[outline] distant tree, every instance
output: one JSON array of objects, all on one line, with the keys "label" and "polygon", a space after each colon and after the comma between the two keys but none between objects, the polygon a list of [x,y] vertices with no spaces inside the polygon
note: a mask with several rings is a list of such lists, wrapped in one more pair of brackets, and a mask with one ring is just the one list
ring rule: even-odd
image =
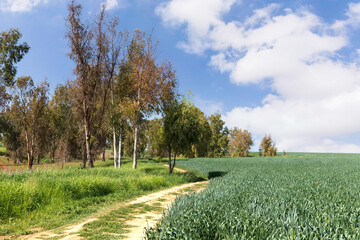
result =
[{"label": "distant tree", "polygon": [[76,149],[80,148],[77,143],[77,134],[79,130],[79,123],[75,117],[73,113],[72,108],[70,103],[69,86],[67,85],[58,85],[55,90],[53,97],[48,105],[49,113],[49,130],[50,134],[48,143],[49,147],[49,154],[53,163],[55,160],[55,156],[57,156],[65,162],[77,156],[78,154]]},{"label": "distant tree", "polygon": [[[168,153],[169,161],[169,173],[172,173],[176,163],[176,157],[180,154],[185,154],[191,151],[191,147],[198,142],[200,134],[200,120],[197,108],[189,101],[186,98],[181,101],[174,101],[168,105],[164,112],[164,141],[166,145]],[[173,156],[173,162],[171,161]]]},{"label": "distant tree", "polygon": [[21,34],[18,29],[13,29],[13,28],[8,31],[1,31],[0,34],[0,78],[1,82],[7,86],[12,86],[14,82],[14,77],[16,76],[17,70],[15,64],[18,63],[29,50],[30,49],[29,45],[25,42],[26,43],[19,44],[18,42],[22,35]]},{"label": "distant tree", "polygon": [[29,169],[32,168],[36,147],[40,147],[38,143],[44,140],[38,139],[45,137],[40,133],[44,133],[47,130],[43,124],[38,124],[38,122],[46,113],[47,96],[48,88],[48,84],[45,82],[38,86],[34,86],[33,80],[29,77],[21,77],[16,80],[13,94],[14,96],[10,112],[13,121],[15,125],[20,130],[22,135],[24,136],[25,142]]},{"label": "distant tree", "polygon": [[223,157],[227,153],[228,149],[229,140],[228,137],[229,132],[223,120],[221,120],[221,113],[217,113],[210,116],[209,119],[211,132],[211,136],[208,155],[210,157]]},{"label": "distant tree", "polygon": [[147,143],[148,156],[151,158],[156,158],[154,157],[162,158],[166,157],[167,149],[166,151],[166,146],[164,140],[164,134],[163,119],[154,119],[149,121],[148,128],[148,145]]},{"label": "distant tree", "polygon": [[[18,164],[18,157],[21,157],[21,154],[18,153],[21,152],[21,133],[17,128],[11,121],[12,120],[8,118],[2,117],[5,118],[0,121],[2,124],[1,129],[4,129],[3,133],[1,140],[2,143],[5,147],[7,152],[10,152],[10,154],[13,159],[14,164]],[[7,114],[4,115],[7,116]]]},{"label": "distant tree", "polygon": [[277,151],[277,149],[274,142],[273,141],[271,137],[271,135],[265,135],[262,140],[260,146],[259,152],[261,153],[261,156],[275,156]]},{"label": "distant tree", "polygon": [[195,106],[193,106],[194,112],[197,116],[197,118],[199,121],[199,132],[198,141],[192,145],[191,152],[185,155],[188,157],[206,157],[208,154],[209,147],[211,139],[211,129],[208,121],[205,115],[200,109]]},{"label": "distant tree", "polygon": [[229,143],[229,147],[231,156],[234,157],[247,157],[250,149],[253,144],[253,139],[252,141],[251,133],[246,130],[243,130],[235,127],[234,129],[230,130]]}]

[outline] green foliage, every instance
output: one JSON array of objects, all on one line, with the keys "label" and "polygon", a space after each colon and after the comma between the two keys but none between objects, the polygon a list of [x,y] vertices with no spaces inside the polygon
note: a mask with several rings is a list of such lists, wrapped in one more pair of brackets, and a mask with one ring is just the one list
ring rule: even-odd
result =
[{"label": "green foliage", "polygon": [[229,143],[230,153],[232,157],[246,157],[249,155],[249,151],[251,147],[253,144],[253,140],[251,136],[251,133],[246,130],[239,129],[235,127],[234,129],[230,130],[230,139]]},{"label": "green foliage", "polygon": [[199,133],[198,140],[193,144],[192,149],[192,153],[186,157],[206,157],[208,154],[209,147],[211,140],[212,133],[211,130],[210,125],[205,115],[199,108],[195,107],[194,108],[194,112],[196,115],[199,122]]},{"label": "green foliage", "polygon": [[359,197],[360,187],[358,179],[360,178],[360,154],[307,154],[303,157],[271,158],[211,159],[196,159],[179,161],[179,165],[188,169],[197,171],[205,175],[217,173],[225,176],[211,180],[207,189],[200,193],[178,198],[158,227],[147,231],[148,239],[360,239],[360,204]]},{"label": "green foliage", "polygon": [[183,100],[179,102],[175,101],[165,110],[164,115],[164,138],[166,145],[170,147],[175,154],[192,155],[192,151],[191,146],[197,142],[199,138],[200,132],[200,123],[201,119],[199,118],[198,109],[189,101],[187,99],[183,99]]},{"label": "green foliage", "polygon": [[228,130],[226,126],[225,128],[225,123],[221,118],[221,114],[217,113],[210,116],[209,119],[211,131],[211,136],[209,145],[209,149],[208,156],[211,157],[224,157],[228,150],[228,142],[229,144],[228,135]]},{"label": "green foliage", "polygon": [[275,156],[276,154],[277,148],[275,147],[275,143],[273,141],[271,137],[271,135],[265,135],[262,140],[260,146],[259,153],[260,151],[261,156]]},{"label": "green foliage", "polygon": [[[137,171],[132,170],[128,160],[126,160],[121,170],[113,169],[111,161],[106,162],[106,167],[87,170],[73,168],[61,171],[57,170],[53,171],[39,171],[18,173],[9,175],[0,172],[0,235],[23,230],[30,226],[36,225],[43,226],[59,226],[60,220],[73,219],[79,215],[97,211],[102,202],[106,202],[108,204],[115,201],[120,201],[152,191],[196,180],[197,178],[191,174],[177,174],[169,175],[166,168],[149,160],[143,160]],[[30,221],[31,218],[36,221]]]},{"label": "green foliage", "polygon": [[164,135],[163,120],[161,119],[154,119],[149,121],[148,138],[148,143],[147,148],[148,152],[148,156],[152,158],[158,157],[159,158],[163,158],[167,156],[167,152],[164,140]]},{"label": "green foliage", "polygon": [[11,29],[8,31],[4,31],[0,32],[0,81],[8,86],[10,86],[13,84],[17,71],[16,67],[14,65],[19,62],[28,51],[29,51],[30,47],[26,43],[18,44],[18,42],[22,35],[21,34],[18,29]]}]

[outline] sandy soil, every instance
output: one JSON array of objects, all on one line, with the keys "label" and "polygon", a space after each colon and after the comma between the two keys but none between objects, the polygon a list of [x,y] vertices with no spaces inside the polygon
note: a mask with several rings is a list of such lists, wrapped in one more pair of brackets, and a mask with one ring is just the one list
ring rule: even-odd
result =
[{"label": "sandy soil", "polygon": [[200,182],[196,183],[187,184],[174,188],[170,189],[173,191],[160,192],[153,194],[146,202],[146,204],[151,205],[160,206],[161,210],[154,211],[150,211],[145,213],[132,216],[132,220],[124,222],[126,225],[130,225],[129,232],[125,236],[125,240],[138,240],[144,238],[144,232],[145,228],[154,227],[161,219],[163,215],[164,211],[168,210],[171,204],[179,195],[183,195],[192,192],[196,192],[201,190],[206,187],[207,182]]}]

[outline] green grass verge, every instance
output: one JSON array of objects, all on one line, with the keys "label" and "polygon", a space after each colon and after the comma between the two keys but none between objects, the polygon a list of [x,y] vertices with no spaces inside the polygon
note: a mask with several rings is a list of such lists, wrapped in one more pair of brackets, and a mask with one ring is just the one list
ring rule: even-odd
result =
[{"label": "green grass verge", "polygon": [[0,173],[0,235],[19,234],[27,234],[31,228],[40,227],[46,229],[50,229],[70,223],[74,222],[91,214],[99,210],[99,208],[111,205],[111,203],[122,201],[163,188],[167,188],[176,185],[197,180],[198,178],[192,174],[187,174],[177,173],[169,175],[167,169],[161,165],[150,160],[140,160],[138,166],[138,170],[131,169],[131,164],[129,160],[124,160],[123,165],[121,169],[113,169],[112,160],[105,163],[97,162],[98,167],[91,169],[81,169],[77,166],[67,166],[67,169],[61,170],[50,170],[28,171],[11,174]]},{"label": "green grass verge", "polygon": [[286,157],[264,158],[257,157],[236,159],[195,159],[179,161],[178,166],[196,171],[206,177],[213,177],[210,182],[208,188],[200,193],[178,198],[168,213],[157,228],[148,230],[147,235],[148,239],[360,239],[360,154],[295,154]]}]

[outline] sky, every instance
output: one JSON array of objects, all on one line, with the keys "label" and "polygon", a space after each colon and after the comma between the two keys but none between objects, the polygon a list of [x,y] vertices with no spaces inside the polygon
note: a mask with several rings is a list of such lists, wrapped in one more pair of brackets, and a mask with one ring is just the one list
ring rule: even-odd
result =
[{"label": "sky", "polygon": [[[158,59],[169,59],[175,67],[181,93],[192,92],[193,96],[192,101],[208,115],[219,112],[229,128],[236,127],[249,130],[255,140],[253,150],[257,150],[261,139],[266,134],[270,134],[275,141],[279,151],[336,152],[360,153],[360,2],[341,0],[295,0],[291,1],[235,0],[78,0],[84,5],[83,18],[92,23],[101,4],[105,2],[107,6],[107,13],[110,17],[117,16],[120,21],[120,30],[132,32],[136,28],[153,33],[153,38],[159,42]],[[59,84],[73,79],[73,64],[67,56],[69,49],[68,43],[65,38],[67,9],[68,0],[0,0],[0,31],[17,27],[23,35],[22,40],[28,43],[31,49],[18,66],[18,75],[30,75],[36,83],[47,79],[52,90]]]}]

